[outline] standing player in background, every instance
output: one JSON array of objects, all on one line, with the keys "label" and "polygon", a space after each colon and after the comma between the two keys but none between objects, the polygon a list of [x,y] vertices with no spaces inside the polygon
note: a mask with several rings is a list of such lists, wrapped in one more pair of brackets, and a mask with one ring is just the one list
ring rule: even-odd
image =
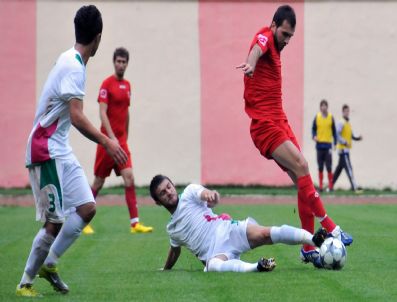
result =
[{"label": "standing player in background", "polygon": [[72,124],[87,138],[102,145],[115,161],[122,164],[127,160],[126,154],[118,144],[97,130],[83,113],[83,98],[85,94],[86,65],[90,57],[94,56],[100,43],[102,30],[102,15],[94,5],[80,7],[74,19],[76,44],[72,48],[61,54],[51,71],[44,86],[39,102],[34,121],[34,125],[28,140],[26,156],[26,165],[29,169],[30,181],[36,204],[36,219],[43,221],[44,225],[35,236],[22,278],[16,289],[16,295],[21,296],[31,297],[39,296],[32,286],[37,274],[48,281],[57,292],[66,293],[70,290],[60,278],[57,272],[57,264],[59,259],[80,235],[82,230],[94,216],[96,211],[95,201],[83,170],[73,153],[69,143],[69,131]]},{"label": "standing player in background", "polygon": [[325,164],[328,176],[328,187],[331,192],[333,189],[332,158],[332,145],[337,143],[337,136],[334,119],[331,113],[328,112],[328,103],[325,99],[320,102],[320,111],[314,119],[312,127],[312,137],[316,144],[317,158],[319,178],[319,189],[321,193],[323,190],[323,176],[324,164]]},{"label": "standing player in background", "polygon": [[343,119],[337,124],[338,140],[337,148],[339,156],[339,160],[338,164],[334,173],[333,182],[335,184],[341,173],[343,169],[345,169],[349,179],[351,186],[351,190],[358,193],[361,191],[358,186],[353,175],[353,171],[350,159],[350,150],[352,146],[352,141],[354,140],[358,141],[362,140],[362,136],[355,136],[353,133],[349,118],[350,110],[349,105],[343,105],[342,110]]},{"label": "standing player in background", "polygon": [[[110,174],[113,169],[117,176],[121,175],[124,182],[126,203],[128,207],[130,217],[131,233],[145,233],[152,232],[153,228],[144,226],[139,220],[134,180],[132,168],[131,156],[127,142],[129,123],[129,111],[131,92],[130,83],[124,78],[124,74],[128,65],[129,59],[129,52],[123,47],[115,49],[113,56],[114,74],[105,79],[102,84],[100,90],[98,100],[100,108],[101,132],[111,138],[115,143],[119,144],[128,156],[127,162],[121,165],[114,161],[106,152],[102,145],[98,145],[96,155],[94,171],[95,178],[92,187],[92,192],[95,198],[104,184],[105,180]],[[83,232],[89,234],[94,232],[91,226],[87,225]]]},{"label": "standing player in background", "polygon": [[[279,6],[269,27],[264,27],[257,32],[251,44],[249,54],[245,63],[240,64],[237,68],[241,68],[245,75],[244,80],[245,87],[244,94],[246,112],[252,120],[250,130],[253,142],[263,156],[269,159],[274,159],[281,168],[286,171],[298,188],[298,207],[302,228],[312,233],[314,232],[314,216],[318,219],[321,224],[332,236],[340,238],[345,245],[350,245],[353,240],[351,236],[341,230],[327,214],[319,195],[315,189],[309,171],[308,164],[301,151],[293,131],[290,127],[282,106],[281,67],[280,52],[289,42],[295,31],[296,18],[294,10],[289,5]],[[314,246],[305,244],[301,250],[301,259],[306,263],[310,262],[317,267],[321,267],[319,253]]]}]

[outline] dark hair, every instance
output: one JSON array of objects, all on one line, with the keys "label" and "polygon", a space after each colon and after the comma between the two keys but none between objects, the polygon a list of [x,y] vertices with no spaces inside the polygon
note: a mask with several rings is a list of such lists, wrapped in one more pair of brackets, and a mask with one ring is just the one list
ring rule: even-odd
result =
[{"label": "dark hair", "polygon": [[150,194],[153,199],[156,203],[156,204],[160,205],[158,196],[156,195],[156,191],[158,187],[165,179],[169,180],[172,185],[174,183],[166,176],[159,174],[155,176],[154,176],[150,183],[149,190],[150,190]]},{"label": "dark hair", "polygon": [[285,19],[289,24],[290,24],[292,28],[295,28],[296,22],[296,18],[295,13],[292,7],[288,5],[284,5],[279,7],[275,13],[273,18],[273,22],[275,22],[276,26],[277,27],[281,26]]},{"label": "dark hair", "polygon": [[349,106],[346,104],[344,104],[342,108],[342,111],[346,110],[344,109],[349,109]]},{"label": "dark hair", "polygon": [[323,99],[322,99],[320,103],[320,107],[324,105],[326,105],[328,108],[328,104],[327,100]]},{"label": "dark hair", "polygon": [[103,24],[101,14],[97,7],[93,5],[89,5],[87,6],[82,6],[77,12],[74,19],[75,30],[75,34],[76,42],[80,44],[86,45],[90,43],[95,39],[98,34],[102,33]]},{"label": "dark hair", "polygon": [[113,55],[113,62],[115,62],[117,56],[118,57],[126,58],[127,62],[129,61],[129,53],[127,49],[123,47],[118,47],[120,48],[116,48]]}]

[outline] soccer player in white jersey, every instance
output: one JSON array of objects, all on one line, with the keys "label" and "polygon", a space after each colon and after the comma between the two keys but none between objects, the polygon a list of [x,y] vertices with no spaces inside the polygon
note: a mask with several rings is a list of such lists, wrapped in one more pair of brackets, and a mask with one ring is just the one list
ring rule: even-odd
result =
[{"label": "soccer player in white jersey", "polygon": [[100,43],[102,30],[102,15],[94,5],[80,7],[74,19],[76,43],[74,47],[61,54],[49,75],[43,89],[35,116],[33,128],[28,140],[26,156],[26,165],[29,169],[30,181],[36,204],[36,219],[44,222],[44,226],[40,229],[33,241],[32,247],[26,264],[22,278],[16,289],[16,294],[20,296],[34,297],[40,295],[31,287],[37,274],[48,281],[57,292],[66,293],[70,290],[60,278],[57,272],[57,264],[58,260],[80,235],[82,230],[94,216],[96,211],[95,202],[85,175],[79,163],[73,154],[68,142],[69,131],[71,124],[75,127],[85,136],[91,140],[104,146],[108,153],[119,163],[124,163],[127,159],[125,152],[118,144],[100,132],[92,125],[83,112],[83,100],[85,88],[85,73],[86,65],[90,57],[94,56]]},{"label": "soccer player in white jersey", "polygon": [[181,246],[184,246],[200,259],[205,265],[204,271],[224,272],[228,271],[239,272],[271,271],[275,268],[276,264],[273,258],[262,258],[256,263],[248,263],[240,260],[240,255],[249,250],[264,245],[279,243],[290,244],[308,244],[319,247],[327,235],[327,231],[321,227],[314,235],[305,230],[286,225],[269,227],[260,226],[251,218],[239,221],[214,214],[211,208],[215,207],[219,201],[220,197],[218,192],[207,189],[200,185],[191,184],[186,187],[182,194],[178,196],[174,185],[170,179],[163,175],[155,175],[150,184],[150,194],[157,204],[166,208],[172,215],[171,220],[167,226],[171,246],[163,270],[170,270],[178,260],[181,250]]}]

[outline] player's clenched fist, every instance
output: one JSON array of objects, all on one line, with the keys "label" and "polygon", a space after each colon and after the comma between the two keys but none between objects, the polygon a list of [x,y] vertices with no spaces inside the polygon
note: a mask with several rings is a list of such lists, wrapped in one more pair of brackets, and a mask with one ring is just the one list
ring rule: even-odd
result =
[{"label": "player's clenched fist", "polygon": [[205,201],[207,202],[207,206],[211,208],[212,207],[213,207],[218,203],[220,198],[220,194],[217,191],[213,190],[204,190],[201,194],[201,200]]}]

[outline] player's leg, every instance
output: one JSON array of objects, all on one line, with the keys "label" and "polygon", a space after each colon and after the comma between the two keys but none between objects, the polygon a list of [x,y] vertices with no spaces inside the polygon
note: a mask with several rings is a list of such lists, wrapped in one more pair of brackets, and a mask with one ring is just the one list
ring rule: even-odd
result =
[{"label": "player's leg", "polygon": [[358,188],[358,187],[353,174],[353,170],[350,159],[350,155],[349,153],[345,153],[344,155],[346,167],[346,171],[351,185],[351,189],[352,191],[356,191]]},{"label": "player's leg", "polygon": [[255,224],[247,224],[247,238],[251,248],[255,248],[264,245],[276,244],[280,243],[290,245],[308,244],[309,245],[321,246],[327,234],[325,229],[321,229],[314,235],[303,229],[298,228],[287,225],[283,225],[279,227],[275,226],[269,227],[262,226]]},{"label": "player's leg", "polygon": [[120,171],[121,176],[123,177],[125,188],[125,195],[127,206],[129,211],[131,228],[131,233],[148,233],[153,231],[153,228],[149,226],[144,226],[139,220],[138,210],[137,205],[137,200],[136,196],[134,178],[132,168],[128,167]]},{"label": "player's leg", "polygon": [[284,167],[296,175],[297,179],[297,183],[298,193],[304,203],[310,206],[310,208],[321,224],[327,231],[331,232],[335,229],[336,225],[327,215],[319,195],[316,191],[309,173],[309,170],[307,162],[297,147],[290,141],[286,141],[276,148],[272,154],[273,158]]},{"label": "player's leg", "polygon": [[328,187],[331,192],[333,189],[333,181],[332,164],[332,148],[330,148],[329,150],[328,148],[326,155],[325,162],[328,178]]},{"label": "player's leg", "polygon": [[219,255],[217,256],[212,258],[208,261],[207,262],[205,271],[210,272],[253,272],[258,271],[258,263],[250,263],[242,261],[238,259],[233,259],[229,260],[226,255]]},{"label": "player's leg", "polygon": [[95,175],[93,183],[91,187],[92,192],[95,199],[99,193],[99,192],[102,188],[105,182],[106,177],[102,177]]},{"label": "player's leg", "polygon": [[333,174],[333,186],[335,186],[335,184],[339,177],[341,173],[344,168],[345,164],[344,163],[344,158],[343,153],[339,153],[338,155],[339,157],[338,164]]},{"label": "player's leg", "polygon": [[48,256],[45,261],[45,270],[43,273],[43,278],[47,279],[55,289],[62,291],[57,280],[57,264],[59,259],[76,240],[81,234],[82,230],[92,219],[95,215],[96,211],[96,205],[89,185],[82,168],[76,159],[63,162],[64,172],[62,177],[63,200],[65,209],[69,213],[59,233],[51,247]]},{"label": "player's leg", "polygon": [[322,191],[323,189],[323,176],[324,164],[325,160],[324,153],[322,149],[317,149],[317,159],[318,167],[319,185],[319,190]]},{"label": "player's leg", "polygon": [[32,287],[35,278],[48,255],[50,249],[62,226],[64,220],[62,208],[62,195],[59,177],[59,171],[54,159],[39,166],[36,166],[29,169],[29,176],[33,193],[35,198],[36,206],[36,219],[46,222],[36,235],[33,241],[31,250],[25,266],[24,272],[20,282],[17,287],[16,294],[22,296],[37,296],[38,294]]}]

